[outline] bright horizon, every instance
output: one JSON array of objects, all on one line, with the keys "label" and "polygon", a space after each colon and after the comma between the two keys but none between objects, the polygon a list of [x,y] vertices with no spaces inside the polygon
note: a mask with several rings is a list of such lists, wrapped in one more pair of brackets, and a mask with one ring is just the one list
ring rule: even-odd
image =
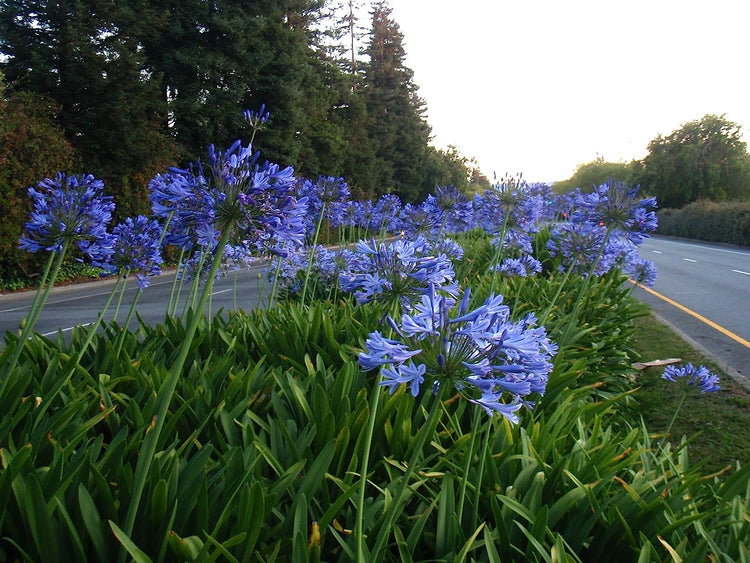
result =
[{"label": "bright horizon", "polygon": [[592,0],[515,2],[475,0],[390,0],[392,15],[404,36],[405,64],[414,71],[414,80],[427,107],[427,119],[433,130],[433,144],[441,149],[454,144],[463,156],[476,159],[487,178],[523,173],[525,180],[550,182],[570,178],[578,165],[600,157],[613,162],[644,158],[648,143],[659,134],[666,136],[687,122],[701,119],[706,114],[726,114],[726,118],[742,126],[743,140],[750,141],[750,73],[746,71],[750,52],[750,2],[719,0],[708,5],[703,2],[666,0],[634,0],[630,2]]}]

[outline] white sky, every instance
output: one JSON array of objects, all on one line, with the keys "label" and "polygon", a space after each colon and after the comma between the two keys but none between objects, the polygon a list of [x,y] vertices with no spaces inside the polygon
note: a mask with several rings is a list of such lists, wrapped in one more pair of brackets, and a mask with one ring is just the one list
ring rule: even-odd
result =
[{"label": "white sky", "polygon": [[628,161],[646,156],[648,142],[708,113],[721,114],[743,126],[744,140],[750,142],[750,0],[390,0],[392,16],[403,32],[407,66],[414,71],[414,79],[426,104],[436,147],[457,146],[463,156],[476,158],[486,176],[522,173],[527,181],[552,181],[570,178],[578,164],[594,160],[599,154],[607,161]]}]

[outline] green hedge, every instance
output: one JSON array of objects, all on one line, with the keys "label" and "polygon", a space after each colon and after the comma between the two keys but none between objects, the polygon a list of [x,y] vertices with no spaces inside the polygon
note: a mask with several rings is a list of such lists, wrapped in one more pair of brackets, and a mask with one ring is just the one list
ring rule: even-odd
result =
[{"label": "green hedge", "polygon": [[729,243],[741,246],[750,246],[750,201],[716,203],[708,201],[698,201],[679,209],[664,209],[658,212],[659,225],[657,233],[667,235],[717,242]]}]

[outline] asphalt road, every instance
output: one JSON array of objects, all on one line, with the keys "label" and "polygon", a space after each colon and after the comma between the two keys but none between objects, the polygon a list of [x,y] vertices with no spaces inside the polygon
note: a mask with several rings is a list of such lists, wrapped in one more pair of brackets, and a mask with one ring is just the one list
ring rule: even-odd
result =
[{"label": "asphalt road", "polygon": [[710,355],[726,370],[742,376],[750,382],[750,251],[741,248],[698,242],[655,237],[645,240],[640,249],[641,255],[655,262],[657,269],[657,280],[653,288],[657,295],[640,288],[634,289],[634,295],[649,305],[654,312]]},{"label": "asphalt road", "polygon": [[[115,285],[115,279],[103,280],[53,288],[35,327],[34,331],[50,337],[61,329],[64,333],[72,330],[73,326],[94,322],[103,308]],[[215,281],[211,298],[211,311],[213,315],[222,309],[226,310],[240,308],[247,310],[264,305],[270,290],[269,284],[259,281],[258,276],[262,273],[264,266],[258,266],[237,272],[235,292],[235,273]],[[143,320],[152,325],[163,323],[175,273],[172,271],[152,278],[150,284],[138,299],[136,310]],[[0,295],[0,335],[18,330],[20,321],[29,313],[35,291]],[[119,322],[123,323],[138,289],[135,279],[128,279],[118,318]],[[177,311],[181,313],[187,294],[187,288],[182,291]],[[104,320],[109,321],[113,316],[115,297]],[[134,315],[131,328],[135,327],[137,322]]]}]

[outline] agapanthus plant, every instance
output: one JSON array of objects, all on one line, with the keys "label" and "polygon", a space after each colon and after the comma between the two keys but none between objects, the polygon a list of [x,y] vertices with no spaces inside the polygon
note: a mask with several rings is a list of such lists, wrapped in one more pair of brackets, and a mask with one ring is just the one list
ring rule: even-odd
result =
[{"label": "agapanthus plant", "polygon": [[439,239],[444,232],[451,233],[465,232],[474,226],[474,218],[472,202],[454,186],[436,186],[434,194],[428,195],[424,203],[425,209],[435,217],[439,227],[438,232],[434,233]]},{"label": "agapanthus plant", "polygon": [[508,277],[527,277],[541,272],[542,268],[541,263],[530,255],[523,255],[518,258],[506,258],[501,263],[496,266],[496,271],[502,275]]},{"label": "agapanthus plant", "polygon": [[125,277],[133,273],[141,291],[149,285],[149,277],[160,274],[163,261],[161,240],[162,227],[158,221],[140,215],[134,218],[129,217],[123,222],[115,226],[112,233],[114,237],[113,253],[109,261],[103,267],[104,273],[121,275]]},{"label": "agapanthus plant", "polygon": [[533,313],[518,321],[512,321],[509,307],[502,304],[503,297],[491,295],[479,308],[468,311],[470,293],[468,288],[454,313],[455,300],[432,290],[422,297],[411,313],[404,313],[399,324],[389,316],[388,321],[395,333],[394,339],[385,338],[380,332],[372,332],[366,343],[366,350],[359,355],[360,366],[367,370],[379,368],[381,377],[378,383],[394,391],[399,385],[407,385],[412,395],[417,396],[423,386],[436,392],[441,386],[450,386],[465,399],[480,406],[490,415],[498,413],[513,423],[519,423],[517,412],[523,405],[532,406],[529,397],[533,394],[542,395],[545,391],[556,347],[548,338],[544,327],[536,327],[536,319]]},{"label": "agapanthus plant", "polygon": [[107,225],[111,220],[114,207],[112,197],[103,194],[104,183],[89,174],[74,175],[69,176],[60,171],[54,179],[47,178],[38,184],[37,188],[29,188],[28,193],[33,199],[33,207],[30,219],[26,224],[26,234],[20,238],[20,248],[33,253],[41,251],[60,252],[67,246],[74,245],[96,266],[104,264],[112,253],[113,237],[107,230]]},{"label": "agapanthus plant", "polygon": [[[29,221],[25,224],[26,232],[20,239],[20,248],[32,253],[46,251],[50,253],[38,290],[30,311],[26,318],[16,347],[10,360],[6,365],[8,373],[15,365],[20,355],[22,347],[30,335],[70,248],[75,247],[96,266],[100,267],[104,265],[113,252],[113,238],[106,228],[111,219],[114,205],[111,196],[103,195],[104,183],[87,174],[69,176],[60,171],[54,179],[46,178],[35,188],[29,188],[28,192],[34,201]],[[6,375],[0,386],[0,396],[8,380]]]},{"label": "agapanthus plant", "polygon": [[686,399],[689,389],[700,389],[701,394],[720,391],[719,378],[716,374],[711,372],[703,365],[696,367],[689,362],[682,367],[678,367],[673,365],[668,365],[663,372],[661,378],[674,383],[683,382],[681,398],[665,431],[665,435],[669,435],[675,421]]},{"label": "agapanthus plant", "polygon": [[236,141],[226,152],[217,152],[212,144],[209,148],[208,166],[204,168],[200,162],[188,169],[171,169],[168,176],[159,176],[151,182],[153,215],[171,218],[170,228],[176,225],[175,235],[187,244],[204,243],[204,254],[211,265],[196,308],[189,319],[182,345],[169,373],[159,390],[154,424],[142,443],[133,480],[131,497],[124,524],[124,530],[127,535],[132,531],[149,469],[154,457],[170,404],[213,286],[213,279],[220,267],[224,250],[228,244],[244,245],[250,248],[266,247],[270,244],[283,249],[278,237],[284,237],[288,244],[301,244],[304,239],[304,226],[299,215],[300,209],[293,192],[296,181],[291,167],[283,168],[271,163],[258,164],[258,153],[253,153],[250,145],[243,147],[240,141]]},{"label": "agapanthus plant", "polygon": [[444,254],[436,255],[431,252],[431,246],[423,236],[412,241],[400,240],[389,243],[382,243],[359,241],[356,246],[356,255],[351,263],[349,271],[341,274],[340,279],[341,289],[346,292],[353,292],[359,304],[377,300],[392,305],[398,304],[405,310],[409,309],[413,302],[429,291],[436,290],[452,295],[456,295],[457,287],[454,281],[455,274],[452,262]]}]

